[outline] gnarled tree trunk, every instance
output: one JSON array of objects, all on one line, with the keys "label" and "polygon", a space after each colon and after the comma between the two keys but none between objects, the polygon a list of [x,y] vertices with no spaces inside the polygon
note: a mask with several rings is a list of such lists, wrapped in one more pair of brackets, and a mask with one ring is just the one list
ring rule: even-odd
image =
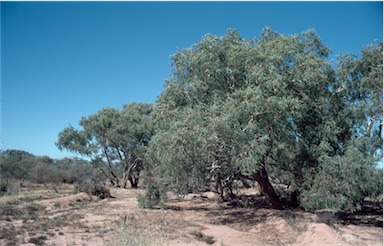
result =
[{"label": "gnarled tree trunk", "polygon": [[272,204],[274,208],[279,209],[283,209],[283,205],[280,199],[276,193],[273,187],[269,181],[267,173],[264,167],[261,167],[260,170],[259,170],[254,173],[254,177],[256,181],[257,181],[261,188],[262,192]]},{"label": "gnarled tree trunk", "polygon": [[143,160],[139,157],[135,159],[135,160],[132,164],[125,168],[124,173],[124,178],[123,185],[125,189],[127,181],[128,179],[131,185],[131,188],[138,188],[139,179],[140,173],[143,168]]}]

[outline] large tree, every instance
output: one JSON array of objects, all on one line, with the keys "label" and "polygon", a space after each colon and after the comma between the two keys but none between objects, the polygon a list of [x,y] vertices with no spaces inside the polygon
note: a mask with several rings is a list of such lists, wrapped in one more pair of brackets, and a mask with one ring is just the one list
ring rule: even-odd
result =
[{"label": "large tree", "polygon": [[[203,188],[213,183],[213,188],[225,199],[229,199],[233,196],[231,188],[234,180],[252,179],[258,182],[263,192],[276,208],[284,207],[270,182],[269,175],[273,175],[276,180],[290,184],[295,194],[306,201],[317,184],[311,181],[323,171],[327,165],[334,166],[334,158],[347,154],[346,159],[360,160],[361,156],[357,155],[356,151],[365,152],[360,148],[346,147],[351,142],[353,127],[348,119],[338,117],[340,110],[350,117],[350,110],[344,99],[334,90],[340,78],[327,59],[329,50],[312,30],[296,35],[284,36],[267,28],[261,33],[261,39],[243,40],[236,31],[231,30],[223,37],[207,35],[197,44],[189,48],[178,51],[173,57],[173,75],[166,83],[165,89],[159,98],[154,111],[154,117],[157,129],[148,153],[151,163],[151,175],[157,177],[151,181],[157,183],[161,190],[171,190],[180,193]],[[372,169],[372,160],[365,164],[360,163],[363,171],[361,175],[366,177]],[[326,199],[322,193],[316,199]],[[342,176],[333,176],[338,182]]]},{"label": "large tree", "polygon": [[131,103],[124,106],[123,110],[119,110],[111,108],[105,108],[94,114],[88,117],[83,117],[80,121],[80,126],[84,129],[78,130],[71,126],[64,129],[59,135],[57,146],[61,149],[65,149],[82,155],[90,158],[92,162],[110,181],[113,185],[120,186],[120,179],[124,176],[123,186],[126,186],[127,178],[131,183],[132,188],[136,188],[138,184],[138,179],[133,179],[132,176],[134,171],[132,168],[137,158],[143,158],[145,149],[153,133],[150,116],[152,108],[152,104],[136,103]]},{"label": "large tree", "polygon": [[376,168],[377,163],[382,162],[382,150],[383,136],[382,132],[383,110],[382,106],[383,102],[383,61],[382,57],[383,51],[383,44],[377,42],[363,48],[360,56],[348,54],[339,56],[336,73],[336,79],[330,87],[332,107],[329,107],[333,121],[337,123],[338,132],[331,144],[333,152],[322,153],[311,179],[307,178],[305,193],[302,204],[309,209],[313,209],[327,207],[336,210],[347,210],[351,211],[360,209],[362,200],[367,196],[374,197],[382,193],[382,170]]},{"label": "large tree", "polygon": [[382,139],[383,111],[383,44],[377,42],[363,48],[360,56],[349,54],[340,56],[338,62],[338,77],[336,93],[343,98],[347,104],[347,109],[350,114],[348,118],[350,121],[349,123],[354,130],[352,134],[356,138],[366,137],[371,139],[371,143],[375,151],[372,154],[382,155],[381,151]]}]

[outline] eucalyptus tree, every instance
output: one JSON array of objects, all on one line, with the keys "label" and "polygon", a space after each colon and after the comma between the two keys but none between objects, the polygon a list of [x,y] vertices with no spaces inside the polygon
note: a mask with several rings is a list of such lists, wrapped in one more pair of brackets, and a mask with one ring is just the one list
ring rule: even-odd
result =
[{"label": "eucalyptus tree", "polygon": [[[303,204],[310,209],[333,204],[328,202],[327,194],[317,193],[315,178],[321,184],[320,175],[328,167],[333,166],[337,158],[361,160],[359,153],[364,151],[349,146],[354,126],[349,125],[349,118],[341,118],[337,115],[347,105],[344,98],[339,96],[334,88],[339,84],[339,76],[328,60],[329,49],[324,45],[314,31],[310,30],[296,35],[285,36],[266,28],[259,39],[244,40],[235,30],[231,30],[223,37],[207,35],[198,43],[189,48],[178,51],[173,55],[173,76],[166,81],[165,89],[159,97],[153,114],[156,127],[156,134],[151,142],[147,156],[150,160],[150,174],[156,178],[149,179],[151,189],[157,185],[160,191],[172,190],[178,193],[184,193],[197,189],[202,189],[214,184],[212,189],[220,193],[223,199],[229,199],[233,196],[231,188],[235,180],[251,179],[258,182],[263,192],[276,209],[283,206],[270,181],[270,175],[280,182],[289,184],[298,201],[302,198]],[[365,178],[372,170],[369,165],[359,162]],[[338,184],[344,176],[331,176]],[[314,198],[323,202],[315,204],[310,203]],[[350,109],[344,109],[345,116],[350,116]]]},{"label": "eucalyptus tree", "polygon": [[[99,168],[101,171],[109,180],[113,185],[120,186],[119,179],[123,177],[123,172],[128,172],[124,177],[130,181],[133,188],[136,188],[138,180],[131,179],[131,168],[136,158],[143,157],[145,149],[153,133],[150,117],[152,105],[143,103],[131,103],[124,106],[123,110],[119,110],[111,108],[105,108],[94,114],[88,117],[83,117],[80,121],[80,126],[84,129],[78,130],[71,126],[67,127],[60,133],[56,144],[60,150],[64,149],[90,158],[95,167]],[[126,186],[127,180],[124,180],[122,185]]]},{"label": "eucalyptus tree", "polygon": [[334,152],[324,153],[319,159],[319,164],[314,175],[306,182],[310,187],[303,198],[302,205],[309,209],[326,207],[336,210],[345,210],[352,211],[360,209],[362,201],[366,196],[375,197],[382,194],[382,169],[376,169],[377,162],[382,162],[383,154],[382,150],[383,136],[382,132],[383,116],[383,86],[383,44],[376,42],[363,48],[360,56],[348,54],[339,56],[335,82],[331,85],[332,96],[331,100],[334,107],[330,107],[334,121],[338,123],[339,134],[337,137],[338,141],[332,144]]},{"label": "eucalyptus tree", "polygon": [[[190,48],[178,52],[173,56],[174,76],[167,82],[165,90],[160,97],[156,108],[155,117],[160,130],[153,143],[153,149],[159,153],[155,161],[160,169],[176,169],[179,162],[173,159],[178,158],[184,160],[184,166],[196,166],[196,157],[185,158],[187,151],[181,151],[179,155],[175,154],[167,155],[161,153],[172,153],[171,144],[163,144],[164,138],[161,134],[169,134],[165,141],[177,141],[173,136],[182,136],[197,135],[204,130],[196,130],[195,128],[206,129],[200,137],[200,141],[205,144],[197,155],[205,157],[199,159],[198,177],[206,177],[211,172],[219,170],[220,183],[226,180],[230,182],[236,177],[246,177],[256,180],[260,185],[264,194],[269,198],[275,207],[282,208],[281,203],[268,179],[268,170],[278,166],[284,166],[289,155],[297,151],[296,143],[301,131],[297,126],[301,118],[305,119],[308,114],[314,114],[312,107],[325,92],[331,68],[325,58],[327,50],[319,41],[316,35],[311,31],[298,35],[285,37],[266,28],[260,40],[242,40],[236,31],[230,30],[224,38],[208,35],[199,43]],[[173,142],[187,150],[193,145],[187,141]],[[182,124],[194,124],[190,134],[184,133],[190,129]],[[191,123],[190,117],[197,118]],[[193,172],[188,176],[195,177]],[[182,180],[188,183],[188,178]]]},{"label": "eucalyptus tree", "polygon": [[349,123],[354,130],[353,136],[358,138],[365,137],[370,139],[375,149],[372,153],[382,155],[381,147],[382,143],[383,108],[383,44],[376,42],[363,48],[360,57],[351,54],[347,54],[339,57],[338,81],[337,86],[337,93],[343,97],[348,104],[346,108],[350,110]]}]

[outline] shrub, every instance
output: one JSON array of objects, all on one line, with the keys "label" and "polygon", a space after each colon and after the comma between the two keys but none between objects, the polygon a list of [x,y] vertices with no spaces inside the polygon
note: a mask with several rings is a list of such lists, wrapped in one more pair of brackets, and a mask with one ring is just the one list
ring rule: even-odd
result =
[{"label": "shrub", "polygon": [[45,240],[49,239],[46,237],[48,236],[43,235],[42,236],[34,237],[35,238],[30,238],[29,242],[34,244],[37,245],[45,245]]},{"label": "shrub", "polygon": [[138,204],[140,208],[152,208],[160,203],[160,193],[157,187],[153,187],[149,188],[148,186],[144,195],[139,194],[137,197]]},{"label": "shrub", "polygon": [[111,197],[110,192],[110,190],[103,185],[104,177],[96,170],[92,172],[91,173],[87,178],[79,177],[77,179],[75,185],[75,191],[78,192],[84,192],[88,194],[89,195],[94,195],[102,199],[109,197]]},{"label": "shrub", "polygon": [[198,240],[210,245],[210,244],[214,244],[215,242],[214,238],[215,237],[206,235],[199,231],[195,231],[191,232],[191,234],[192,235]]},{"label": "shrub", "polygon": [[103,186],[94,186],[92,190],[91,188],[91,194],[96,196],[102,199],[104,199],[110,197],[111,197],[110,192],[111,191],[107,188]]},{"label": "shrub", "polygon": [[5,195],[15,195],[19,193],[20,189],[20,184],[16,180],[10,179],[0,179],[0,196]]},{"label": "shrub", "polygon": [[33,168],[31,176],[32,180],[32,181],[36,182],[40,184],[51,183],[58,183],[59,181],[59,176],[58,172],[56,168],[48,164],[43,163],[39,163]]},{"label": "shrub", "polygon": [[152,208],[160,203],[162,199],[166,195],[161,191],[159,187],[154,180],[149,178],[146,176],[144,176],[144,181],[143,183],[146,190],[145,194],[143,195],[139,194],[137,197],[138,204],[140,208]]},{"label": "shrub", "polygon": [[375,169],[374,160],[366,155],[354,146],[350,146],[344,155],[331,157],[323,155],[320,159],[320,170],[315,177],[310,189],[303,195],[301,204],[305,209],[309,210],[324,209],[322,208],[330,209],[335,212],[344,211],[354,212],[361,209],[361,205],[365,197],[370,197],[374,198],[383,193],[382,186],[382,173]]}]

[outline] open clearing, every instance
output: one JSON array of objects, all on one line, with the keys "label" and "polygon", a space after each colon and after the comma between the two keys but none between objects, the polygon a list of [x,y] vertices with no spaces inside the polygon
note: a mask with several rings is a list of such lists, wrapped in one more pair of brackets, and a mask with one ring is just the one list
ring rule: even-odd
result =
[{"label": "open clearing", "polygon": [[[63,185],[53,188],[40,185],[30,185],[17,195],[0,197],[0,245],[383,245],[383,220],[381,204],[366,201],[365,210],[353,215],[344,215],[341,219],[325,211],[314,214],[298,210],[274,210],[259,196],[243,195],[238,202],[228,203],[217,202],[213,193],[191,194],[183,198],[173,197],[163,206],[156,209],[139,209],[135,197],[145,191],[139,190],[110,188],[113,197],[101,200],[83,193],[75,193],[72,185]],[[251,195],[252,190],[246,192]]]}]

